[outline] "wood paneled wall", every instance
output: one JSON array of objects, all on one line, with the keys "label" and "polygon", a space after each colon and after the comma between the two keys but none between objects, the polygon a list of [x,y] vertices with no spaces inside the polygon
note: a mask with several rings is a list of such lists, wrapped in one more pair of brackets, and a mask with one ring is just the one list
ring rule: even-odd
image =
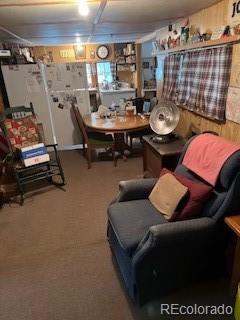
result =
[{"label": "wood paneled wall", "polygon": [[240,143],[240,125],[231,121],[226,121],[226,123],[224,124],[219,124],[215,122],[194,114],[194,113],[190,112],[186,110],[181,110],[181,114],[180,119],[176,132],[185,137],[188,137],[191,133],[192,130],[198,130],[199,132],[208,131],[213,131],[217,133],[221,136],[225,137],[230,140],[236,142]]},{"label": "wood paneled wall", "polygon": [[[95,59],[90,58],[90,51],[93,50],[96,52],[96,50],[99,45],[95,44],[87,44],[86,46],[85,44],[86,55],[84,59],[77,59],[75,58],[74,47],[73,45],[65,46],[50,46],[42,47],[44,46],[37,47],[33,47],[33,54],[36,59],[40,59],[45,55],[49,54],[51,51],[53,59],[53,62],[61,63],[74,62],[90,62],[88,61],[95,62],[101,60],[99,59],[98,59],[96,53],[95,55]],[[114,46],[113,44],[109,44],[107,45],[110,50],[109,56],[106,60],[114,60]],[[60,51],[62,50],[69,50],[71,56],[64,58],[60,56]]]},{"label": "wood paneled wall", "polygon": [[[220,135],[225,137],[230,140],[240,143],[240,124],[235,123],[227,120],[225,124],[219,124],[215,122],[195,114],[189,111],[181,109],[181,115],[179,124],[177,128],[177,132],[185,137],[187,137],[191,132],[192,128],[196,129],[200,132],[207,131],[212,131],[216,132]],[[200,32],[205,32],[210,29],[212,31],[215,27],[228,24],[228,0],[224,0],[210,7],[200,11],[193,15],[189,17],[190,25],[195,25],[196,27],[200,27]],[[232,67],[232,73],[234,70]]]},{"label": "wood paneled wall", "polygon": [[[51,51],[53,59],[53,62],[59,63],[78,62],[90,62],[105,61],[98,59],[98,58],[96,54],[96,50],[99,45],[100,44],[87,44],[86,46],[85,44],[86,50],[86,57],[83,59],[76,59],[75,56],[74,49],[73,45],[65,46],[56,46],[50,47],[52,46],[42,47],[33,47],[33,54],[36,59],[40,59],[41,60],[44,55],[48,55]],[[119,80],[125,81],[131,84],[135,85],[135,72],[119,72]],[[107,44],[107,45],[110,50],[109,57],[105,60],[111,61],[115,61],[115,57],[114,46],[113,44]],[[60,54],[60,50],[68,50],[70,54],[70,56],[65,58],[61,57]],[[91,58],[90,56],[90,52],[92,49],[95,53],[95,59]]]},{"label": "wood paneled wall", "polygon": [[213,31],[213,29],[219,26],[228,24],[228,5],[229,1],[228,0],[224,0],[212,6],[202,10],[194,14],[189,17],[189,24],[195,26],[195,27],[200,28],[200,32],[203,33],[207,32],[209,30]]}]

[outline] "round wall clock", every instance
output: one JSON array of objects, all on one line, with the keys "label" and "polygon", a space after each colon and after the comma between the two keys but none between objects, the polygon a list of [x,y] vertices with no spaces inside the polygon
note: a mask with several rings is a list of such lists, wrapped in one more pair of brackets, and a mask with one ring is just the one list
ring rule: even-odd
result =
[{"label": "round wall clock", "polygon": [[107,58],[109,54],[109,50],[107,46],[103,45],[102,45],[98,47],[96,51],[96,53],[99,59],[105,59]]}]

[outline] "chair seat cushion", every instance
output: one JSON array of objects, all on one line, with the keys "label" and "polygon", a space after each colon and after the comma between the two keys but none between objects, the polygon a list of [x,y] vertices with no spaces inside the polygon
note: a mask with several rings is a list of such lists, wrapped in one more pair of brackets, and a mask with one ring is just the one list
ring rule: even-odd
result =
[{"label": "chair seat cushion", "polygon": [[21,149],[19,148],[30,146],[39,143],[40,140],[38,130],[36,119],[34,116],[29,116],[19,119],[5,119],[4,122],[9,140],[11,144],[13,150],[14,152],[16,148]]},{"label": "chair seat cushion", "polygon": [[131,132],[128,133],[128,134],[131,138],[135,138],[142,137],[142,136],[151,134],[152,132],[150,128],[146,128],[148,129],[139,130]]},{"label": "chair seat cushion", "polygon": [[111,225],[122,247],[127,253],[131,255],[138,245],[144,236],[151,226],[165,223],[169,223],[150,202],[149,200],[144,199],[142,200],[138,200],[122,202],[113,203],[108,209],[109,222]]},{"label": "chair seat cushion", "polygon": [[103,145],[108,144],[106,145],[113,144],[114,144],[113,138],[111,134],[106,134],[98,132],[88,132],[88,136],[89,140],[90,143],[96,145]]}]

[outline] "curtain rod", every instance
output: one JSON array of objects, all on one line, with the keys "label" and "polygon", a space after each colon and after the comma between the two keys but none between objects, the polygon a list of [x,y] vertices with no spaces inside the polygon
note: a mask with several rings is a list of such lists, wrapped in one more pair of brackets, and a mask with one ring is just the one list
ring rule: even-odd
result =
[{"label": "curtain rod", "polygon": [[224,47],[228,46],[232,46],[232,45],[240,43],[240,40],[236,40],[238,41],[235,41],[228,43],[219,44],[202,47],[196,48],[183,49],[185,48],[179,50],[179,51],[174,52],[170,52],[168,53],[169,55],[185,53],[186,52],[196,51],[200,51],[210,49]]}]

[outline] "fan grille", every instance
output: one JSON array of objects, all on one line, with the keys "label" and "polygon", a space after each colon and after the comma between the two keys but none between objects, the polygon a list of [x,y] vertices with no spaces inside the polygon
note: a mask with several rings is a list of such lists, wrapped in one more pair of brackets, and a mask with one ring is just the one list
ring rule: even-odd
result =
[{"label": "fan grille", "polygon": [[150,118],[150,125],[153,131],[157,134],[161,135],[165,135],[169,134],[177,127],[180,117],[180,113],[178,107],[172,102],[162,100],[153,110],[151,113]]}]

